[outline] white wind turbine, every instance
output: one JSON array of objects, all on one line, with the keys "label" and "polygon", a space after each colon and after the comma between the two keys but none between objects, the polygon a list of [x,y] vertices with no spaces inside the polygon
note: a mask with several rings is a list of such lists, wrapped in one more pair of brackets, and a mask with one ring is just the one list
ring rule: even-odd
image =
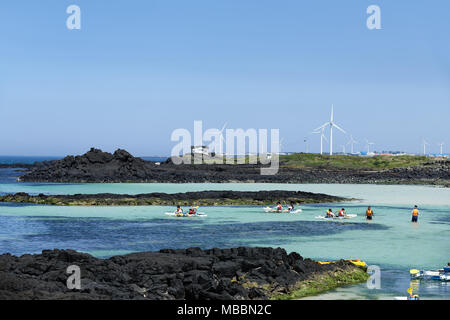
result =
[{"label": "white wind turbine", "polygon": [[315,131],[311,133],[314,134],[319,134],[321,135],[320,140],[320,153],[322,156],[323,152],[323,140],[327,141],[328,143],[328,140],[325,135],[324,133],[325,129],[325,127],[322,127],[320,131]]},{"label": "white wind turbine", "polygon": [[350,135],[350,139],[348,143],[347,144],[347,145],[351,145],[351,153],[354,154],[354,145],[359,143],[355,140],[354,139],[352,135]]},{"label": "white wind turbine", "polygon": [[423,148],[423,154],[426,155],[426,148],[428,144],[429,146],[429,144],[424,138],[422,142]]},{"label": "white wind turbine", "polygon": [[328,125],[330,128],[330,155],[333,155],[333,128],[335,128],[346,134],[346,132],[335,123],[334,122],[334,107],[332,104],[331,111],[331,118],[329,122],[327,122],[320,127],[314,130],[314,131],[318,131],[323,129],[321,128],[326,128]]},{"label": "white wind turbine", "polygon": [[367,149],[367,151],[368,149],[367,154],[370,154],[370,147],[371,145],[375,145],[375,143],[371,142],[370,143],[368,139],[366,139]]},{"label": "white wind turbine", "polygon": [[440,155],[443,155],[443,146],[446,144],[443,142],[439,143],[438,142],[438,146],[440,146]]},{"label": "white wind turbine", "polygon": [[345,144],[343,145],[342,146],[343,153],[345,156],[346,152],[346,145]]},{"label": "white wind turbine", "polygon": [[223,133],[226,128],[227,124],[228,123],[225,123],[220,131],[219,140],[219,154],[222,155],[223,155],[223,149],[225,141],[224,136],[223,138]]}]

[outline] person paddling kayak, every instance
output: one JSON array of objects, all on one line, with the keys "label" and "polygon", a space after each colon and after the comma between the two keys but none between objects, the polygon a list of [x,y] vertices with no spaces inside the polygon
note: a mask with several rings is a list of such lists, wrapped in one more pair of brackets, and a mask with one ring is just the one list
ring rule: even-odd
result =
[{"label": "person paddling kayak", "polygon": [[412,221],[413,223],[417,223],[418,222],[418,218],[419,214],[418,206],[416,205],[413,210],[412,213]]},{"label": "person paddling kayak", "polygon": [[195,207],[191,207],[189,210],[189,216],[192,216],[197,215],[197,208]]},{"label": "person paddling kayak", "polygon": [[342,208],[342,209],[338,211],[338,216],[341,217],[346,217],[346,212],[344,208]]},{"label": "person paddling kayak", "polygon": [[369,206],[366,212],[366,219],[368,220],[372,220],[374,214],[373,211],[370,206]]},{"label": "person paddling kayak", "polygon": [[326,218],[334,218],[335,216],[333,212],[332,213],[332,209],[328,209],[326,213]]},{"label": "person paddling kayak", "polygon": [[176,216],[183,216],[184,214],[182,208],[181,209],[180,205],[178,205],[176,210],[175,212]]},{"label": "person paddling kayak", "polygon": [[276,208],[277,211],[280,212],[282,211],[282,206],[281,202],[278,202]]},{"label": "person paddling kayak", "polygon": [[288,207],[288,211],[291,212],[295,210],[294,202],[291,202],[289,206]]}]

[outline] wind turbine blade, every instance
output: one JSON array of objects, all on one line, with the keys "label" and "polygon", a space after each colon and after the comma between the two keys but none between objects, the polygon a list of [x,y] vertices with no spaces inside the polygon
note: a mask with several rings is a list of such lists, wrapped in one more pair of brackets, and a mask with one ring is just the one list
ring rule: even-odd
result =
[{"label": "wind turbine blade", "polygon": [[334,123],[332,125],[339,130],[345,134],[347,133],[344,131],[344,130]]},{"label": "wind turbine blade", "polygon": [[314,130],[312,131],[318,131],[324,128],[329,125],[330,125],[330,122],[328,122],[326,123]]},{"label": "wind turbine blade", "polygon": [[322,134],[322,138],[327,142],[329,142],[329,141],[324,134],[323,136]]},{"label": "wind turbine blade", "polygon": [[221,130],[220,131],[221,135],[222,134],[226,127],[228,123],[226,122],[223,126]]},{"label": "wind turbine blade", "polygon": [[331,121],[329,122],[333,122],[334,118],[334,106],[332,103],[331,110]]}]

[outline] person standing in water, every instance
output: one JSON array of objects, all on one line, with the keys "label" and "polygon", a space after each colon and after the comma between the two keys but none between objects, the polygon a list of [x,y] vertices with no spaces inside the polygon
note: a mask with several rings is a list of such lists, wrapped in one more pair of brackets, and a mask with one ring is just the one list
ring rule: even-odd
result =
[{"label": "person standing in water", "polygon": [[412,221],[413,223],[417,223],[418,222],[418,218],[419,214],[418,206],[416,205],[413,210],[412,213]]},{"label": "person standing in water", "polygon": [[366,212],[366,219],[368,220],[372,220],[374,214],[373,211],[370,206],[369,206]]}]

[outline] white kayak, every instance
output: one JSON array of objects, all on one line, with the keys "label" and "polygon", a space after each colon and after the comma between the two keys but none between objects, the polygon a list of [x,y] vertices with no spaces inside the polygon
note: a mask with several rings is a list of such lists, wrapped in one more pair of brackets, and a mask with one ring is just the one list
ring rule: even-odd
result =
[{"label": "white kayak", "polygon": [[301,213],[302,211],[302,209],[298,209],[291,211],[290,211],[286,209],[281,210],[283,211],[279,211],[273,208],[267,207],[263,209],[265,210],[264,211],[268,213]]},{"label": "white kayak", "polygon": [[394,297],[394,300],[401,301],[414,301],[419,299],[413,299],[406,297]]},{"label": "white kayak", "polygon": [[447,275],[441,275],[440,278],[441,281],[450,281],[450,274],[445,274]]},{"label": "white kayak", "polygon": [[348,214],[344,217],[333,217],[317,216],[316,219],[318,219],[331,220],[331,221],[335,220],[339,220],[350,219],[357,217],[357,214]]},{"label": "white kayak", "polygon": [[169,216],[180,217],[207,217],[207,214],[200,212],[199,212],[195,215],[177,215],[177,213],[173,212],[165,212],[165,215]]},{"label": "white kayak", "polygon": [[447,273],[444,269],[440,270],[423,271],[423,270],[412,269],[410,272],[411,278],[420,279],[440,280],[443,281],[450,281],[450,273]]}]

